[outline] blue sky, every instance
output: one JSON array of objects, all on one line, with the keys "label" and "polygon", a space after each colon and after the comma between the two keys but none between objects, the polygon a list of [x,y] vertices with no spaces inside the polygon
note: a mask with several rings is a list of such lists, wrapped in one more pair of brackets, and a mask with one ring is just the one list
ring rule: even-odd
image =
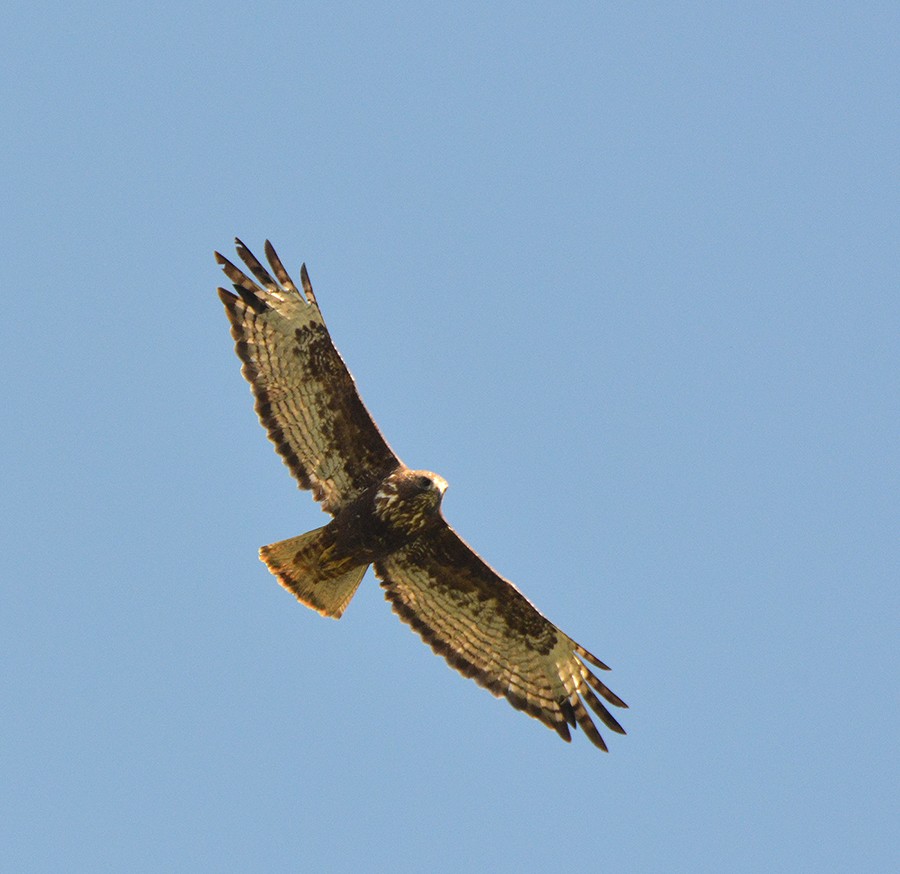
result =
[{"label": "blue sky", "polygon": [[[900,12],[895,4],[487,4],[393,4],[15,5],[2,35],[4,305],[0,637],[0,860],[8,870],[531,871],[565,869],[639,871],[896,871],[898,675],[898,181]],[[214,288],[221,281],[211,255],[238,235],[257,249],[268,236],[294,272],[305,259],[327,321],[374,417],[405,462],[438,471],[450,481],[444,513],[463,536],[560,626],[613,667],[608,683],[632,706],[604,756],[578,731],[571,745],[447,669],[392,613],[370,575],[340,623],[296,605],[255,558],[258,546],[322,525],[326,517],[294,485],[257,424]]]}]

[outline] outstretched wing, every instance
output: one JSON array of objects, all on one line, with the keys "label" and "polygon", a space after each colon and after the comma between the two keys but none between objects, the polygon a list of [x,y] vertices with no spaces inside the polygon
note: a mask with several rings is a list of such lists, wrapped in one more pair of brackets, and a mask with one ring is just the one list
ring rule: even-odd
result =
[{"label": "outstretched wing", "polygon": [[627,706],[590,671],[586,663],[608,671],[605,665],[548,621],[515,587],[492,570],[449,526],[443,525],[437,531],[425,534],[373,566],[396,613],[455,669],[556,731],[566,741],[571,740],[569,727],[580,726],[593,743],[604,751],[608,748],[585,707],[585,702],[611,731],[625,733],[598,696],[617,707]]},{"label": "outstretched wing", "polygon": [[330,337],[315,298],[304,264],[301,268],[302,293],[295,286],[268,240],[264,250],[277,281],[240,241],[235,241],[237,252],[258,282],[254,281],[218,252],[214,255],[238,293],[218,289],[232,326],[237,353],[243,363],[242,371],[256,398],[256,411],[270,438],[302,489],[310,489],[326,511],[335,514],[343,504],[383,478],[401,464],[380,433],[361,400],[353,380]]}]

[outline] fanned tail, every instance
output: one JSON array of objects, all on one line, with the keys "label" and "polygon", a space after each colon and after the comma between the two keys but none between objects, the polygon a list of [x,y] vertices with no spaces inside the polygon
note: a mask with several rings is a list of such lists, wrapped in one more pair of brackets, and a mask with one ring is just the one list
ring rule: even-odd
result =
[{"label": "fanned tail", "polygon": [[284,588],[293,593],[300,602],[325,616],[340,618],[358,588],[369,564],[355,564],[352,558],[335,558],[334,545],[323,527],[299,536],[264,546],[259,551],[260,557]]}]

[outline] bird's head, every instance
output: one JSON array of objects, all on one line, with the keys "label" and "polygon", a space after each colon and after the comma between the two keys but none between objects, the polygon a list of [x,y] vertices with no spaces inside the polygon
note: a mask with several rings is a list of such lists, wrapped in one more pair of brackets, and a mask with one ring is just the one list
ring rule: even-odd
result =
[{"label": "bird's head", "polygon": [[421,494],[429,495],[435,497],[437,503],[439,504],[448,486],[447,481],[441,476],[430,471],[420,470],[406,471],[405,480],[410,483],[413,489]]},{"label": "bird's head", "polygon": [[439,475],[429,471],[404,469],[393,473],[381,483],[375,497],[375,512],[391,525],[402,527],[411,534],[417,532],[439,517],[442,498],[448,486],[447,481]]}]

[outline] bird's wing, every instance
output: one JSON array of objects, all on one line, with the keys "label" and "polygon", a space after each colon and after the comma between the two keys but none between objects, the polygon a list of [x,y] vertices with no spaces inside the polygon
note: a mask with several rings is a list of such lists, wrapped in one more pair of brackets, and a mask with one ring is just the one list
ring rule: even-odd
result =
[{"label": "bird's wing", "polygon": [[325,510],[335,515],[339,508],[402,464],[387,444],[363,404],[352,377],[331,340],[314,295],[304,264],[301,268],[302,291],[295,286],[268,240],[264,248],[275,279],[240,241],[236,240],[237,252],[255,278],[255,282],[217,251],[216,258],[238,294],[219,288],[219,293],[231,322],[237,353],[243,363],[242,371],[256,396],[256,411],[276,449],[301,487],[312,491]]},{"label": "bird's wing", "polygon": [[375,570],[396,613],[458,671],[556,731],[564,740],[570,741],[569,727],[579,726],[597,747],[608,749],[585,707],[585,702],[608,728],[624,735],[624,731],[597,695],[619,708],[628,706],[592,673],[586,663],[608,671],[604,664],[547,620],[513,585],[498,575],[445,523],[439,529],[427,532],[387,558],[375,562]]}]

